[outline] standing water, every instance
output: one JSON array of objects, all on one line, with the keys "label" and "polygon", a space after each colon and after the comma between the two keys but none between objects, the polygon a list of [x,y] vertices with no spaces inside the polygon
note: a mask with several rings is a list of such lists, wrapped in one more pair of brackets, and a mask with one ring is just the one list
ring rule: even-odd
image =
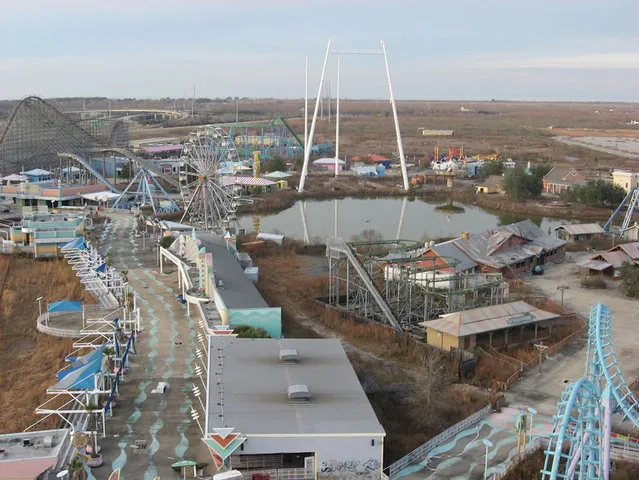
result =
[{"label": "standing water", "polygon": [[[347,240],[358,238],[371,238],[423,240],[459,236],[461,232],[479,233],[492,228],[520,221],[530,217],[523,215],[504,214],[500,215],[488,212],[480,207],[462,204],[430,203],[418,199],[414,200],[391,198],[361,199],[353,198],[313,201],[298,201],[293,207],[273,214],[251,215],[242,216],[238,220],[240,228],[248,232],[259,226],[259,231],[265,233],[276,233],[302,240],[322,241],[327,236],[336,234]],[[531,218],[545,233],[566,222],[561,219]]]}]

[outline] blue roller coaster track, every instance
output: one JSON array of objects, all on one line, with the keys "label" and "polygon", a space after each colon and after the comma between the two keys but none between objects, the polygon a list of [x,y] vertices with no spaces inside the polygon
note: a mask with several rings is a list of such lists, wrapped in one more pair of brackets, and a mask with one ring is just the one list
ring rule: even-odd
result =
[{"label": "blue roller coaster track", "polygon": [[616,413],[635,427],[639,426],[639,402],[627,384],[621,372],[615,352],[612,338],[610,309],[601,303],[590,308],[589,329],[586,370],[585,376],[576,382],[567,386],[558,405],[558,411],[554,418],[554,427],[549,439],[544,466],[541,479],[570,479],[577,478],[583,480],[609,479],[610,469],[610,451],[612,414]]}]

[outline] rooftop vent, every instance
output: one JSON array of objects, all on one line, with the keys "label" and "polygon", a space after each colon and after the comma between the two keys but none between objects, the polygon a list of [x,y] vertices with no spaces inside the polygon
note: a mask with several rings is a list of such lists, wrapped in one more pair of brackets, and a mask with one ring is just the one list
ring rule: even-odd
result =
[{"label": "rooftop vent", "polygon": [[296,385],[290,385],[288,388],[288,397],[291,402],[310,402],[311,396],[307,385],[300,384]]},{"label": "rooftop vent", "polygon": [[296,349],[281,349],[279,354],[279,358],[281,362],[286,363],[295,363],[299,362],[299,357],[298,353]]}]

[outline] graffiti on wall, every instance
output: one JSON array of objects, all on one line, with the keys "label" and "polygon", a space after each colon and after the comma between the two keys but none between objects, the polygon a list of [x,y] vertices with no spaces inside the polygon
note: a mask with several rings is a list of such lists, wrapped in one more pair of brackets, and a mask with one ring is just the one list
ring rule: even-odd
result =
[{"label": "graffiti on wall", "polygon": [[323,475],[333,475],[342,477],[347,476],[366,476],[380,471],[380,462],[376,459],[371,458],[363,462],[358,460],[330,460],[321,462],[320,473]]}]

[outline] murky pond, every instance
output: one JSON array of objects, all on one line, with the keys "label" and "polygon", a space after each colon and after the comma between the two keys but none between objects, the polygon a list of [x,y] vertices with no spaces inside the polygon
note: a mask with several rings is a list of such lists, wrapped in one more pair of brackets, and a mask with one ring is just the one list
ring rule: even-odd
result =
[{"label": "murky pond", "polygon": [[[388,198],[366,199],[347,198],[338,200],[298,201],[293,207],[274,214],[248,215],[239,218],[239,227],[249,232],[259,228],[260,232],[281,234],[300,239],[317,239],[336,234],[345,239],[365,236],[422,240],[458,236],[461,232],[478,233],[494,227],[519,221],[529,217],[520,215],[506,214],[496,215],[476,206],[445,202],[431,203],[417,199],[411,202],[406,199]],[[530,218],[546,232],[564,222],[558,219],[541,218]]]}]

